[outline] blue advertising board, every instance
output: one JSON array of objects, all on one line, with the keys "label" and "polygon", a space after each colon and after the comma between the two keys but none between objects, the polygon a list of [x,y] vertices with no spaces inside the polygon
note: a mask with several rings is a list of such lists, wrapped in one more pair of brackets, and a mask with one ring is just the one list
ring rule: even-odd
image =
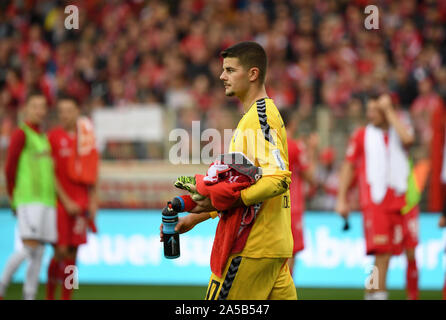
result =
[{"label": "blue advertising board", "polygon": [[[207,285],[210,274],[209,259],[218,218],[197,225],[194,229],[180,237],[181,253],[180,258],[171,260],[163,258],[162,244],[159,240],[159,227],[161,223],[161,215],[159,210],[102,210],[98,213],[97,222],[99,233],[88,235],[88,244],[81,246],[78,255],[78,274],[80,283],[125,284]],[[353,213],[350,218],[350,231],[342,232],[343,220],[334,213],[324,212],[307,212],[304,217],[304,228],[305,249],[298,254],[294,274],[296,287],[330,287],[363,288],[373,264],[373,258],[365,256],[365,245],[363,237],[362,216],[358,213]],[[421,214],[419,222],[420,243],[415,251],[418,258],[420,289],[441,289],[444,282],[446,261],[444,250],[446,243],[446,231],[438,228],[438,214]],[[22,245],[17,234],[16,220],[8,210],[0,210],[0,271],[2,271],[9,256]],[[392,257],[388,277],[388,287],[393,289],[404,288],[406,261],[404,255]],[[53,250],[49,245],[45,251],[40,278],[42,282],[46,282],[46,270]],[[25,271],[25,262],[14,275],[13,282],[23,282]]]}]

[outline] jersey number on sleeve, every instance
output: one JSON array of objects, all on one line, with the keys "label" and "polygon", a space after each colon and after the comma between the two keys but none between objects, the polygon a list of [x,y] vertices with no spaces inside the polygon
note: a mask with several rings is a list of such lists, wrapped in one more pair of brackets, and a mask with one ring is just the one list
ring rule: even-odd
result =
[{"label": "jersey number on sleeve", "polygon": [[284,195],[283,200],[283,208],[290,208],[290,203],[288,195]]},{"label": "jersey number on sleeve", "polygon": [[[212,280],[209,286],[209,288],[206,296],[206,300],[215,300],[217,292],[218,292],[220,286],[220,282],[216,281],[217,280]],[[212,297],[210,297],[211,295],[211,291],[212,293]]]}]

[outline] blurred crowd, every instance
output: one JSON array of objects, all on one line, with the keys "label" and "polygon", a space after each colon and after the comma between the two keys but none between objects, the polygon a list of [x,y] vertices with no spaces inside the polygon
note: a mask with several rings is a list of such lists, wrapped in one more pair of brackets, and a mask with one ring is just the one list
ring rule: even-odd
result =
[{"label": "blurred crowd", "polygon": [[[419,157],[426,157],[432,133],[429,125],[432,114],[446,96],[446,0],[440,0],[273,0],[209,0],[129,1],[107,0],[72,1],[36,0],[8,0],[0,2],[0,147],[6,149],[9,135],[16,124],[18,111],[30,89],[36,87],[44,91],[52,106],[60,92],[77,96],[87,114],[97,108],[123,108],[131,104],[158,104],[175,115],[175,127],[190,129],[192,120],[202,120],[202,128],[235,128],[240,112],[236,100],[226,98],[219,77],[222,69],[219,51],[241,40],[256,40],[266,49],[268,56],[267,91],[278,107],[294,109],[309,134],[318,131],[318,121],[306,121],[322,110],[328,111],[330,130],[336,130],[336,119],[351,119],[347,126],[349,131],[364,121],[364,101],[371,92],[391,92],[395,104],[412,115],[417,132]],[[369,3],[379,8],[379,30],[366,30],[364,9]],[[64,9],[69,3],[79,7],[79,29],[67,30],[64,26],[66,15]],[[324,160],[342,158],[343,152],[334,141],[328,140],[322,146],[335,146],[326,152]]]}]

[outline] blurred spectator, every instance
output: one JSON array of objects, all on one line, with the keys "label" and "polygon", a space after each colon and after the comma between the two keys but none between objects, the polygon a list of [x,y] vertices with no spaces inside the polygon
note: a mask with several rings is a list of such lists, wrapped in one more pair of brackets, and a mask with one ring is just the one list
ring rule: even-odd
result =
[{"label": "blurred spectator", "polygon": [[325,148],[320,152],[318,161],[319,163],[317,170],[316,178],[317,182],[321,187],[313,198],[311,202],[311,206],[323,210],[332,211],[335,207],[339,181],[337,171],[335,167],[335,150],[332,148]]},{"label": "blurred spectator", "polygon": [[[219,76],[221,72],[220,51],[233,43],[244,40],[254,40],[263,45],[268,55],[267,91],[279,107],[298,111],[309,132],[316,130],[317,121],[307,122],[322,109],[328,108],[333,124],[330,144],[337,148],[347,134],[362,121],[361,108],[371,93],[389,90],[397,95],[402,108],[411,110],[419,138],[419,148],[427,157],[432,133],[429,125],[433,111],[446,96],[446,2],[434,0],[377,1],[381,17],[379,30],[364,30],[364,8],[368,1],[234,0],[230,1],[192,0],[163,1],[113,0],[75,1],[80,13],[79,30],[64,29],[64,1],[21,1],[7,0],[0,3],[0,103],[1,149],[7,146],[10,132],[17,122],[17,110],[27,92],[35,88],[43,90],[51,106],[59,92],[67,92],[80,100],[86,113],[102,107],[122,107],[137,103],[147,104],[158,103],[171,112],[178,127],[190,129],[189,120],[202,120],[201,130],[217,126],[222,131],[222,123],[236,120],[240,112],[233,100],[225,98]],[[144,158],[160,152],[146,150],[140,145],[121,146],[111,143],[104,156],[108,158]],[[220,123],[222,108],[232,114]],[[338,129],[348,121],[347,128]]]},{"label": "blurred spectator", "polygon": [[437,86],[436,90],[443,100],[444,102],[446,99],[446,67],[442,67],[435,72],[435,76],[437,84]]},{"label": "blurred spectator", "polygon": [[432,136],[429,144],[430,148],[429,158],[431,167],[431,174],[429,184],[428,210],[436,212],[441,212],[446,204],[446,125],[446,104],[442,103],[438,103],[432,113],[431,121],[428,125],[432,133]]},{"label": "blurred spectator", "polygon": [[[159,1],[107,1],[101,0],[75,3],[80,9],[80,30],[68,30],[63,27],[64,15],[64,2],[31,0],[22,5],[12,0],[3,2],[0,17],[0,90],[9,90],[8,105],[14,105],[32,85],[43,90],[51,103],[58,92],[64,91],[74,95],[87,105],[98,99],[109,105],[122,105],[156,100],[175,110],[195,103],[203,113],[208,110],[213,90],[221,85],[217,78],[221,66],[218,54],[224,47],[238,41],[252,39],[264,45],[269,57],[268,92],[282,108],[301,108],[307,112],[322,102],[340,116],[348,113],[348,101],[354,95],[363,101],[372,90],[381,90],[389,85],[399,94],[403,107],[412,104],[416,94],[412,79],[416,69],[423,68],[433,73],[444,65],[446,51],[445,38],[446,5],[436,0],[379,2],[383,28],[378,33],[363,29],[363,0],[344,3],[333,1],[248,1],[234,0],[230,6],[218,1],[194,0],[163,3]],[[435,78],[441,88],[445,86],[444,76],[439,71]]]},{"label": "blurred spectator", "polygon": [[433,79],[426,75],[425,71],[421,70],[416,70],[420,72],[418,83],[418,89],[419,95],[414,101],[411,107],[411,112],[416,132],[422,146],[425,146],[425,156],[427,157],[429,153],[428,148],[430,142],[432,138],[432,130],[430,125],[433,112],[443,104],[441,97],[433,89]]}]

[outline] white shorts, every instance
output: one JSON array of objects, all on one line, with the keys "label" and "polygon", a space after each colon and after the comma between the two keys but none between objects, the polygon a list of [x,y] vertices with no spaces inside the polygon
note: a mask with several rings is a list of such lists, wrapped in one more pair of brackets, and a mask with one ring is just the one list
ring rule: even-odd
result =
[{"label": "white shorts", "polygon": [[21,240],[39,240],[43,242],[56,243],[57,241],[57,233],[56,210],[54,207],[50,207],[42,204],[27,204],[19,205],[16,210],[17,214],[19,233]]}]

